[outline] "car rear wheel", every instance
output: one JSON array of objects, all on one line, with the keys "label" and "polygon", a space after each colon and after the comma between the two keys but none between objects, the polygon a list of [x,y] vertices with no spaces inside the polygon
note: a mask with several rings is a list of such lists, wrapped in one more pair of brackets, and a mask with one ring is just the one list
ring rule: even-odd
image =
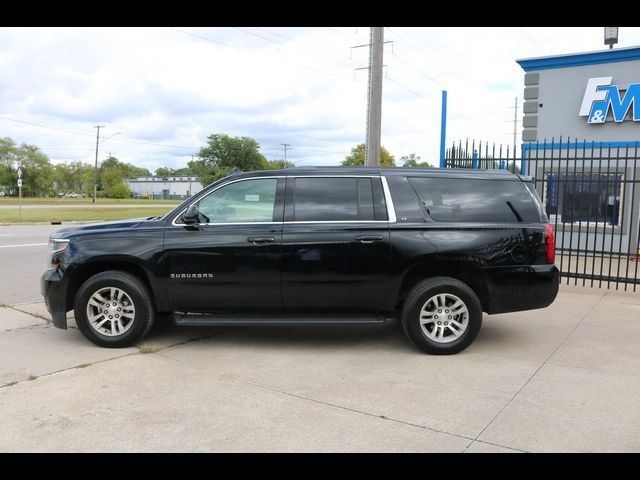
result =
[{"label": "car rear wheel", "polygon": [[402,325],[407,336],[422,350],[431,354],[453,354],[462,351],[471,344],[479,332],[482,321],[482,308],[478,297],[470,287],[457,279],[446,277],[435,277],[422,281],[413,287],[404,304],[402,314]]},{"label": "car rear wheel", "polygon": [[76,322],[79,329],[87,339],[100,346],[117,348],[131,346],[145,335],[151,327],[155,318],[155,311],[151,297],[147,288],[138,278],[128,273],[119,271],[105,271],[90,277],[81,287],[77,293],[74,308]]}]

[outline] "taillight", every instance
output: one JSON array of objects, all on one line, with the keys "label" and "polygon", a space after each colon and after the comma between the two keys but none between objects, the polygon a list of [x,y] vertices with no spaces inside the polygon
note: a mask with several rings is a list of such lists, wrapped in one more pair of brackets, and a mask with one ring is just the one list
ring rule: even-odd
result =
[{"label": "taillight", "polygon": [[547,263],[552,264],[555,262],[555,237],[553,227],[551,224],[546,224],[545,227],[546,254],[546,259]]}]

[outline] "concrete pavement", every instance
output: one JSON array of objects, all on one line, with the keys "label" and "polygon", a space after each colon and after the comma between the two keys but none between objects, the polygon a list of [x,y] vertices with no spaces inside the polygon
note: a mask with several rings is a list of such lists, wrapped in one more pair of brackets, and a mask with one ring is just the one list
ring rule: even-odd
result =
[{"label": "concrete pavement", "polygon": [[640,412],[636,407],[640,393],[640,295],[562,286],[557,302],[547,309],[486,317],[476,343],[456,356],[439,357],[422,354],[406,340],[398,325],[339,327],[209,328],[180,328],[161,322],[137,348],[113,350],[94,347],[75,329],[60,332],[38,316],[43,311],[40,303],[0,309],[0,451],[450,451],[454,452],[521,451],[640,451]]}]

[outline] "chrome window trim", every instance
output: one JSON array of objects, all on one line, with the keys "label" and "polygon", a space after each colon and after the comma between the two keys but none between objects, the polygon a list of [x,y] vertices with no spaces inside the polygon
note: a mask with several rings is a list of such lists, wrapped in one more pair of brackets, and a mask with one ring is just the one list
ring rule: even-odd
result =
[{"label": "chrome window trim", "polygon": [[[218,186],[197,200],[190,204],[177,215],[172,222],[172,226],[199,226],[216,225],[220,226],[247,225],[273,225],[296,224],[372,224],[396,223],[396,217],[393,202],[387,182],[386,177],[379,175],[360,175],[350,174],[344,175],[329,174],[325,175],[301,175],[279,176],[266,176],[237,179],[228,182]],[[193,224],[176,223],[176,220],[180,218],[190,206],[202,200],[219,189],[233,183],[244,181],[264,179],[281,179],[284,178],[369,178],[378,178],[381,180],[388,216],[388,220],[363,220],[309,221],[258,222],[201,223]]]},{"label": "chrome window trim", "polygon": [[216,187],[209,192],[190,204],[177,215],[172,222],[173,226],[218,225],[246,225],[269,224],[280,224],[283,222],[243,222],[215,223],[204,223],[192,224],[176,223],[176,220],[182,217],[182,216],[190,206],[199,202],[221,188],[235,183],[244,181],[266,179],[276,179],[286,178],[286,176],[262,176],[260,177],[251,177],[232,180]]},{"label": "chrome window trim", "polygon": [[291,175],[286,178],[381,178],[381,175],[357,175],[353,174],[339,175],[332,175],[326,174],[328,175]]},{"label": "chrome window trim", "polygon": [[348,220],[339,220],[334,221],[286,221],[282,223],[287,224],[360,224],[381,223],[388,223],[388,221],[374,220],[352,220],[354,221]]},{"label": "chrome window trim", "polygon": [[382,182],[383,190],[385,198],[388,215],[388,223],[395,223],[397,220],[395,212],[395,208],[393,202],[393,201],[387,181],[386,177],[380,174],[380,178]]}]

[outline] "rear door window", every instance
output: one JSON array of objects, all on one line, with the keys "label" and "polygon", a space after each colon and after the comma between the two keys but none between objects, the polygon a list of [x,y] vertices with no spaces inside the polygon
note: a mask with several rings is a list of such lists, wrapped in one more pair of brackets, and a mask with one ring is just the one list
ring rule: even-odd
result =
[{"label": "rear door window", "polygon": [[293,194],[293,221],[353,221],[374,220],[375,214],[372,183],[371,178],[337,177],[299,177],[294,179]]},{"label": "rear door window", "polygon": [[519,180],[498,180],[454,178],[410,177],[409,181],[432,219],[441,222],[540,222],[540,215],[533,200],[524,183]]}]

